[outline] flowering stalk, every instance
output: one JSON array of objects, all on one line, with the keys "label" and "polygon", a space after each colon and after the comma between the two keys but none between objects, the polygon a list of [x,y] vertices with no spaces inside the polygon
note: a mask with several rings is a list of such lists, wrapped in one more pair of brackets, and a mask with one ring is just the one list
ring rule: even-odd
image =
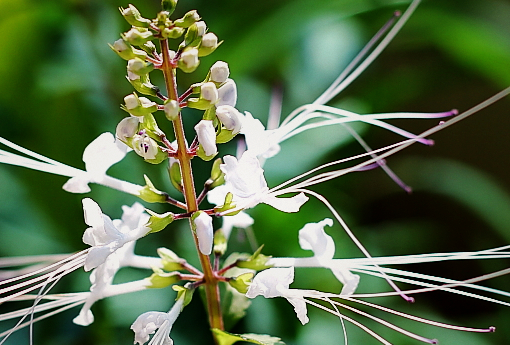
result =
[{"label": "flowering stalk", "polygon": [[[198,211],[198,207],[191,164],[192,153],[190,155],[185,136],[181,113],[174,119],[176,120],[172,121],[178,148],[176,157],[179,161],[179,165],[181,170],[183,193],[185,200],[188,214]],[[193,236],[204,275],[204,280],[209,318],[209,322],[212,328],[223,329],[223,319],[221,314],[220,299],[218,281],[213,273],[211,264],[208,255],[202,253],[199,249],[199,241],[197,235],[192,231]],[[176,77],[175,76],[175,69],[172,65],[172,60],[169,54],[168,40],[161,40],[161,47],[163,59],[162,70],[164,75],[167,92],[170,100],[178,100]],[[190,218],[190,228],[194,227]]]}]

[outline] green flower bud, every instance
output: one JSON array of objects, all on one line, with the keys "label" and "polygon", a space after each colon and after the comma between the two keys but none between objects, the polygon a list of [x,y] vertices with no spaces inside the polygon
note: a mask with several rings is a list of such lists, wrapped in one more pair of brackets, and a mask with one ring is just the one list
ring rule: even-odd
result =
[{"label": "green flower bud", "polygon": [[151,217],[150,216],[149,220],[145,225],[145,226],[150,228],[151,229],[150,233],[158,232],[162,230],[169,224],[173,222],[174,218],[174,214],[170,212],[165,213],[163,214],[159,214],[152,211],[148,209],[146,209],[147,213],[149,213]]},{"label": "green flower bud", "polygon": [[224,235],[222,229],[218,229],[214,234],[213,250],[216,255],[220,255],[220,256],[224,255],[227,249],[227,240]]},{"label": "green flower bud", "polygon": [[124,99],[125,105],[121,105],[121,108],[125,111],[135,116],[141,116],[152,113],[157,111],[157,103],[153,102],[148,99],[144,97],[138,97],[135,92],[134,94],[127,95]]},{"label": "green flower bud", "polygon": [[211,169],[211,176],[209,180],[208,181],[210,188],[212,189],[225,183],[225,174],[220,168],[221,163],[222,165],[222,160],[223,159],[219,158],[215,160]]},{"label": "green flower bud", "polygon": [[137,58],[144,60],[147,58],[147,54],[145,51],[134,48],[129,43],[122,39],[118,39],[120,40],[115,41],[113,45],[109,45],[109,47],[123,59],[126,60]]},{"label": "green flower bud", "polygon": [[142,49],[147,53],[153,55],[155,54],[153,53],[157,53],[157,49],[155,44],[151,41],[148,41],[139,47]]},{"label": "green flower bud", "polygon": [[173,121],[177,119],[181,109],[178,102],[176,100],[168,99],[169,100],[165,101],[164,107],[164,111],[165,115],[168,120]]},{"label": "green flower bud", "polygon": [[148,279],[151,284],[147,286],[150,288],[164,288],[176,283],[180,281],[181,280],[181,276],[179,272],[173,272],[167,273],[161,270],[157,269]]},{"label": "green flower bud", "polygon": [[177,5],[178,0],[162,0],[161,4],[163,11],[164,11],[168,12],[168,15],[171,15],[174,11]]},{"label": "green flower bud", "polygon": [[[161,141],[161,137],[165,135],[163,131],[160,130],[154,117],[151,113],[149,113],[144,115],[140,125],[140,129],[145,131],[152,139],[159,141]],[[139,98],[142,99],[143,97]]]},{"label": "green flower bud", "polygon": [[182,71],[186,73],[190,73],[196,70],[196,69],[200,63],[200,62],[198,58],[198,49],[196,48],[190,48],[192,49],[187,49],[182,53],[180,58],[178,62],[178,66]]},{"label": "green flower bud", "polygon": [[187,28],[189,27],[201,19],[196,10],[192,10],[192,11],[187,12],[183,17],[174,21],[174,25],[180,27]]},{"label": "green flower bud", "polygon": [[156,86],[152,84],[151,83],[149,78],[148,75],[142,76],[136,76],[140,78],[136,78],[132,75],[129,75],[126,77],[135,89],[137,91],[142,94],[148,95],[156,97],[160,91],[159,87]]},{"label": "green flower bud", "polygon": [[251,283],[254,276],[254,273],[244,273],[228,281],[229,285],[235,289],[240,293],[244,295],[247,291]]},{"label": "green flower bud", "polygon": [[137,46],[141,46],[145,44],[149,40],[153,39],[153,35],[151,31],[145,30],[142,29],[144,28],[132,28],[132,29],[125,33],[121,35],[124,40],[133,45]]},{"label": "green flower bud", "polygon": [[162,36],[165,38],[175,39],[180,37],[184,34],[185,30],[184,28],[178,27],[173,27],[171,28],[164,28],[162,31]]},{"label": "green flower bud", "polygon": [[262,254],[261,253],[263,246],[262,244],[257,250],[254,254],[247,259],[245,260],[239,260],[237,263],[237,267],[242,268],[252,269],[258,271],[266,269],[272,267],[272,266],[267,264],[267,263],[271,258],[271,256],[266,256]]},{"label": "green flower bud", "polygon": [[171,182],[174,187],[177,190],[182,193],[183,192],[182,177],[179,162],[177,159],[170,158],[169,161],[169,166],[168,171],[170,179]]},{"label": "green flower bud", "polygon": [[139,197],[143,200],[150,203],[166,203],[168,196],[168,194],[158,190],[155,187],[148,177],[145,174],[144,177],[146,184],[140,192]]},{"label": "green flower bud", "polygon": [[210,54],[216,50],[216,49],[221,43],[222,42],[218,43],[218,39],[216,35],[210,32],[205,34],[202,38],[201,44],[200,44],[198,56],[201,57],[206,56]]},{"label": "green flower bud", "polygon": [[199,34],[198,36],[199,30],[197,24],[192,24],[188,29],[185,36],[184,42],[183,42],[185,47],[191,46],[196,47],[200,44],[200,39]]},{"label": "green flower bud", "polygon": [[138,58],[135,58],[128,61],[127,69],[128,71],[137,75],[142,76],[147,74],[154,70],[154,66],[151,62],[147,62],[143,60]]},{"label": "green flower bud", "polygon": [[134,6],[130,4],[128,8],[124,9],[122,7],[120,8],[119,9],[122,15],[130,25],[138,27],[142,27],[147,28],[150,26],[151,22],[149,19],[143,18],[138,10]]},{"label": "green flower bud", "polygon": [[167,271],[176,271],[181,270],[185,267],[183,266],[186,262],[187,261],[179,257],[172,251],[166,248],[159,248],[158,247],[157,252],[161,259],[162,259],[163,269]]}]

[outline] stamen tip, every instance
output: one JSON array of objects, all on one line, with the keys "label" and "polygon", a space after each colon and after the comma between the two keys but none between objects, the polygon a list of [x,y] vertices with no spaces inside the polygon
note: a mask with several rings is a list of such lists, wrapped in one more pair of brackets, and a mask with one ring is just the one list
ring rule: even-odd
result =
[{"label": "stamen tip", "polygon": [[430,342],[432,344],[439,344],[439,341],[436,339],[431,339]]},{"label": "stamen tip", "polygon": [[435,141],[431,139],[425,139],[425,144],[428,146],[433,146],[435,143]]},{"label": "stamen tip", "polygon": [[394,12],[394,17],[400,17],[401,15],[401,11],[398,10]]},{"label": "stamen tip", "polygon": [[414,303],[415,301],[416,300],[412,297],[406,296],[405,297],[404,299],[409,303]]},{"label": "stamen tip", "polygon": [[408,186],[405,186],[404,189],[407,194],[412,194],[413,190],[412,191],[412,187]]},{"label": "stamen tip", "polygon": [[496,331],[496,327],[494,326],[490,326],[488,330],[490,333],[491,331],[491,333]]},{"label": "stamen tip", "polygon": [[457,114],[459,113],[457,109],[452,109],[451,112],[451,114],[455,116],[455,115],[459,115]]}]

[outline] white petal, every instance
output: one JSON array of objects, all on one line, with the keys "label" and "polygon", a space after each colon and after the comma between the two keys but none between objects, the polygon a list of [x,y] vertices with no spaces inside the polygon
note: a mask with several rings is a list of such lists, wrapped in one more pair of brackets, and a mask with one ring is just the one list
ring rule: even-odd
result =
[{"label": "white petal", "polygon": [[79,315],[73,319],[73,322],[78,325],[85,326],[87,326],[93,323],[94,319],[94,317],[90,309],[86,309],[82,308],[80,311]]},{"label": "white petal", "polygon": [[307,310],[306,303],[304,299],[305,298],[286,298],[293,306],[297,316],[301,323],[304,325],[309,322],[309,319],[307,315]]},{"label": "white petal", "polygon": [[64,184],[62,188],[66,191],[72,193],[87,193],[91,191],[90,187],[87,185],[92,181],[87,177],[87,173],[82,175],[71,178]]},{"label": "white petal", "polygon": [[84,198],[82,201],[83,206],[85,223],[92,227],[103,227],[103,214],[99,206],[96,202],[89,198]]},{"label": "white petal", "polygon": [[229,105],[233,107],[235,107],[237,99],[237,90],[235,82],[231,79],[227,79],[227,81],[218,89],[218,93],[219,99],[217,104],[215,105],[218,107],[224,105]]},{"label": "white petal", "polygon": [[303,193],[299,193],[299,194],[289,198],[281,197],[275,197],[269,194],[260,201],[271,206],[281,211],[289,213],[298,212],[300,208],[309,198]]},{"label": "white petal", "polygon": [[330,260],[333,258],[335,251],[335,245],[332,237],[325,233],[324,228],[326,225],[330,226],[334,225],[331,219],[327,218],[318,223],[307,223],[299,232],[299,243],[302,249],[307,250],[312,250],[314,254],[319,260],[323,259]]},{"label": "white petal", "polygon": [[102,134],[89,144],[85,149],[83,155],[83,161],[85,162],[86,170],[92,174],[97,175],[105,174],[110,167],[124,158],[127,151],[127,147],[126,145],[116,141],[112,133],[107,132]]}]

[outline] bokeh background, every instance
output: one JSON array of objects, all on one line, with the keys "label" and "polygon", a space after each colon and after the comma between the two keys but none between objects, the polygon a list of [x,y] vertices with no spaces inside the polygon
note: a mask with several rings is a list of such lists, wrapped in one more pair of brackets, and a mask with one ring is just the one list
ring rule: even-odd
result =
[{"label": "bokeh background", "polygon": [[[510,164],[506,163],[510,148],[507,134],[510,127],[509,97],[432,137],[437,145],[428,148],[418,144],[388,159],[388,164],[415,191],[408,196],[379,169],[355,173],[313,188],[327,197],[374,256],[477,250],[505,245],[510,241]],[[0,0],[0,135],[20,145],[74,167],[84,168],[80,157],[86,145],[102,132],[112,131],[125,114],[119,107],[123,97],[133,91],[124,77],[126,64],[107,48],[127,27],[116,7],[129,5],[121,0]],[[250,112],[265,122],[273,89],[283,90],[282,116],[318,97],[395,10],[404,10],[410,1],[372,0],[268,0],[250,1],[228,0],[180,0],[176,15],[196,8],[211,29],[224,42],[214,55],[202,59],[200,68],[194,75],[179,75],[180,86],[201,80],[215,60],[227,61],[239,90],[238,110]],[[425,0],[384,53],[346,90],[329,104],[362,113],[409,111],[430,112],[467,109],[510,85],[510,0]],[[66,178],[9,166],[0,166],[0,256],[67,253],[86,248],[80,239],[85,228],[80,195],[67,194],[61,188]],[[490,345],[509,343],[510,308],[443,293],[416,295],[416,303],[410,306],[397,297],[376,300],[386,306],[442,322],[475,327],[498,326],[495,334],[477,334],[443,330],[372,311],[376,315],[428,337],[440,339],[441,344]],[[173,301],[171,289],[109,299],[93,306],[96,322],[85,329],[70,322],[79,310],[74,309],[35,325],[36,344],[130,344],[134,338],[129,326],[140,313],[150,310],[167,311]],[[288,345],[343,344],[343,334],[338,318],[309,307],[310,323],[301,327],[287,301],[258,299],[233,332],[265,333],[281,337]],[[299,214],[284,214],[262,205],[250,212],[256,221],[251,233],[233,232],[231,249],[248,250],[254,243],[265,244],[264,253],[276,256],[308,256],[297,243],[297,232],[306,222],[316,222],[331,216],[325,207],[312,199]],[[341,128],[330,128],[304,134],[282,145],[282,152],[264,166],[270,187],[318,164],[362,152]],[[172,337],[178,345],[212,343],[198,294],[173,327]],[[510,261],[413,265],[406,268],[423,273],[464,280],[507,267]],[[166,246],[194,262],[189,234],[184,223],[140,241],[136,252],[152,255],[157,247]],[[143,185],[143,173],[147,173],[156,185],[171,191],[164,167],[147,166],[133,154],[110,170],[111,175]],[[131,205],[136,199],[96,185],[90,194],[112,218],[120,218],[122,204]],[[327,270],[299,270],[295,286],[338,292],[341,286]],[[380,128],[357,128],[370,145],[375,148],[396,142],[401,138]],[[361,257],[360,253],[337,224],[327,231],[337,240],[337,257]],[[55,291],[82,291],[89,288],[88,275],[77,271],[57,287]],[[357,318],[397,345],[419,343],[376,324]],[[391,122],[417,133],[437,124],[436,120],[404,120]],[[378,344],[376,340],[348,324],[349,344]],[[160,2],[152,0],[134,2],[145,17],[154,17]],[[366,278],[359,291],[388,290],[383,281]],[[126,269],[119,273],[119,281],[144,277],[148,273]],[[9,339],[6,344],[29,344],[26,329]],[[510,285],[506,276],[482,284],[506,290]],[[207,179],[208,166],[195,161],[198,181]],[[156,211],[164,212],[164,207],[150,205]]]}]

